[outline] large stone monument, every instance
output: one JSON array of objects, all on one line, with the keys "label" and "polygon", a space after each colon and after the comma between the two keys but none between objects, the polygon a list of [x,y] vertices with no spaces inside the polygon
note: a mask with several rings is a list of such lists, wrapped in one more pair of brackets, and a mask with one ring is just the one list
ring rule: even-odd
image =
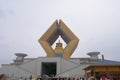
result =
[{"label": "large stone monument", "polygon": [[[41,45],[45,51],[47,55],[47,57],[53,57],[57,56],[58,58],[58,56],[63,58],[65,59],[69,59],[76,48],[79,41],[79,40],[70,29],[66,26],[62,20],[59,20],[59,23],[58,20],[56,20],[50,27],[43,35],[39,40],[38,40]],[[64,49],[61,49],[62,45],[61,43],[58,43],[56,47],[57,47],[58,51],[56,53],[56,48],[55,51],[52,47],[52,46],[56,40],[57,40],[60,35],[63,40],[64,40],[67,45]],[[60,47],[60,52],[58,48],[58,47]]]}]

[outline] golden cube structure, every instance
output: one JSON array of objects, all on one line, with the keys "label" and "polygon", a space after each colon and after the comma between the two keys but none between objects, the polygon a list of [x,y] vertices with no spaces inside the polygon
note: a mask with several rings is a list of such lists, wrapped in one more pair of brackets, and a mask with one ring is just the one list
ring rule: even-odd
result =
[{"label": "golden cube structure", "polygon": [[71,30],[66,26],[62,20],[59,20],[59,23],[58,20],[56,20],[50,27],[42,36],[42,37],[38,40],[41,45],[45,51],[47,55],[47,57],[54,57],[55,53],[55,51],[52,47],[52,46],[56,40],[57,40],[60,35],[61,37],[65,42],[67,44],[65,48],[63,50],[61,54],[62,54],[62,58],[67,59],[69,59],[76,48],[78,44],[79,40]]}]

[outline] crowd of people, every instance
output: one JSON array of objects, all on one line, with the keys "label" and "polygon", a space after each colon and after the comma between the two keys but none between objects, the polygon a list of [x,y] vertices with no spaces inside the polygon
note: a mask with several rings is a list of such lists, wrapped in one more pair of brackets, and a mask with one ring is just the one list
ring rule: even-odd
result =
[{"label": "crowd of people", "polygon": [[92,76],[87,79],[88,80],[120,80],[120,78],[118,77],[110,77],[112,76],[106,77],[105,76],[97,77]]},{"label": "crowd of people", "polygon": [[0,80],[7,80],[7,78],[5,74],[1,74],[0,76]]},{"label": "crowd of people", "polygon": [[[30,77],[29,79],[21,77],[17,80],[120,80],[119,76],[118,78],[116,77],[102,77],[104,76],[97,78],[96,78],[93,76],[92,76],[87,79],[80,77],[74,78],[66,77],[62,77],[54,78],[56,77],[52,78],[54,77],[48,77],[44,76],[40,78]],[[16,80],[14,79],[8,79],[6,75],[5,74],[1,74],[0,76],[0,80]]]},{"label": "crowd of people", "polygon": [[84,80],[84,78],[76,78],[64,77],[57,77],[59,78],[45,76],[38,78],[30,76],[30,78],[26,78],[20,77],[19,79],[15,79],[7,77],[5,74],[1,74],[0,76],[0,80]]}]

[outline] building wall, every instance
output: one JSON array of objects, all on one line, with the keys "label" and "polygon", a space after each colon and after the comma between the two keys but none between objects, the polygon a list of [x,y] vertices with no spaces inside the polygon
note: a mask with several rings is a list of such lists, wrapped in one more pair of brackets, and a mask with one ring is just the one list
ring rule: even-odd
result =
[{"label": "building wall", "polygon": [[31,73],[24,70],[15,65],[2,65],[1,69],[0,70],[0,74],[6,74],[6,75],[10,77],[8,78],[13,78],[14,76],[14,79],[19,79],[17,78],[24,77],[29,78],[31,76],[29,75],[33,75]]},{"label": "building wall", "polygon": [[0,66],[3,68],[0,69],[0,73],[4,73],[10,76],[12,76],[14,74],[15,77],[22,77],[20,76],[24,77],[28,77],[27,78],[31,76],[32,75],[34,77],[39,77],[37,76],[41,75],[42,68],[41,66],[42,62],[56,62],[57,64],[57,69],[56,73],[57,71],[56,77],[61,76],[66,77],[64,76],[69,77],[84,77],[85,74],[83,68],[84,68],[89,65],[90,65],[87,61],[85,62],[84,60],[84,63],[80,63],[82,59],[81,60],[78,58],[74,59],[76,58],[72,59],[73,58],[69,59],[66,59],[68,60],[58,57],[38,57],[38,58],[31,60],[31,58],[29,62],[26,58],[26,61],[22,62],[24,63],[19,65],[12,64],[4,65]]},{"label": "building wall", "polygon": [[[104,75],[104,76],[111,77],[117,77],[115,78],[119,77],[120,79],[120,65],[104,65],[100,66],[99,65],[95,66],[89,66],[89,67],[85,69],[86,75],[88,78],[91,73],[92,70],[94,76],[96,76],[96,75],[98,72],[100,77]],[[88,74],[88,69],[90,72]],[[110,74],[111,74],[111,75],[110,76]]]},{"label": "building wall", "polygon": [[38,59],[37,59],[30,61],[26,62],[21,65],[17,66],[19,68],[27,72],[31,73],[31,75],[37,76],[37,63]]},{"label": "building wall", "polygon": [[95,72],[103,72],[101,71],[106,72],[112,72],[119,71],[120,73],[120,66],[116,66],[118,65],[114,66],[96,66],[94,69]]},{"label": "building wall", "polygon": [[[61,66],[62,70],[61,68],[61,73],[60,73],[56,76],[61,76],[62,74],[66,74],[71,77],[84,77],[84,73],[85,74],[83,69],[82,71],[83,68],[89,65],[90,64],[80,64],[80,59],[76,59],[78,58],[74,59],[69,59],[67,60],[63,59],[61,60],[62,62]],[[75,61],[76,61],[76,62],[75,63]]]}]

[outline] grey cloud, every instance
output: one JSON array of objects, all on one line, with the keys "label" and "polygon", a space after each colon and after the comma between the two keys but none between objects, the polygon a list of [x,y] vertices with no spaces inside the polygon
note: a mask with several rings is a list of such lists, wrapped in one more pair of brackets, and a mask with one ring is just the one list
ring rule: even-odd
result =
[{"label": "grey cloud", "polygon": [[0,41],[5,39],[4,38],[3,36],[0,36]]},{"label": "grey cloud", "polygon": [[8,9],[7,12],[8,15],[14,15],[14,10],[10,9]]},{"label": "grey cloud", "polygon": [[0,36],[0,41],[3,40],[2,36],[1,38]]},{"label": "grey cloud", "polygon": [[0,10],[0,19],[4,19],[8,16],[14,15],[14,11],[10,9],[6,11],[5,11],[1,9]]},{"label": "grey cloud", "polygon": [[5,18],[5,14],[3,10],[1,8],[0,11],[0,19],[3,18]]}]

